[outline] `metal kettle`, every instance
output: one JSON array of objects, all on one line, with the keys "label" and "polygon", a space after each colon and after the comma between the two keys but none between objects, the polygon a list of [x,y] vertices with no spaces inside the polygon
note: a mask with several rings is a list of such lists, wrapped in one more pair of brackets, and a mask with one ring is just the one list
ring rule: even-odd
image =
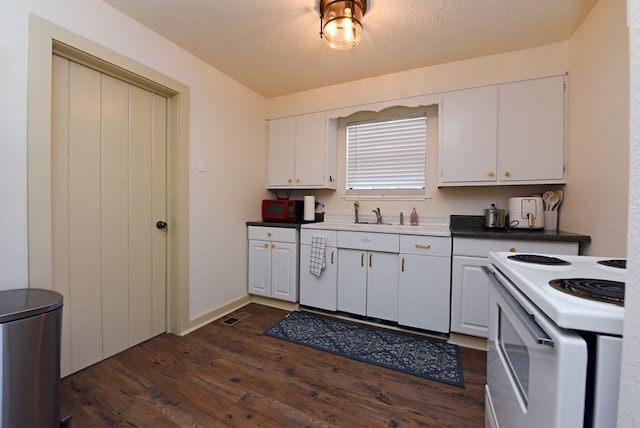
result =
[{"label": "metal kettle", "polygon": [[506,228],[506,212],[504,209],[500,209],[496,208],[495,204],[490,205],[493,208],[486,209],[484,210],[485,222],[485,227],[490,228]]}]

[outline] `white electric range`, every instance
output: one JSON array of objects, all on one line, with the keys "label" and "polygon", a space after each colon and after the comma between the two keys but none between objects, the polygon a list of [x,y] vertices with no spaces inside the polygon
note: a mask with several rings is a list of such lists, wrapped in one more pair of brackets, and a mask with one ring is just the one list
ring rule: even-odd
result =
[{"label": "white electric range", "polygon": [[618,258],[510,253],[489,253],[490,264],[487,271],[492,283],[490,291],[489,349],[487,368],[487,426],[601,427],[615,426],[624,312],[624,291],[626,275],[626,261]]}]

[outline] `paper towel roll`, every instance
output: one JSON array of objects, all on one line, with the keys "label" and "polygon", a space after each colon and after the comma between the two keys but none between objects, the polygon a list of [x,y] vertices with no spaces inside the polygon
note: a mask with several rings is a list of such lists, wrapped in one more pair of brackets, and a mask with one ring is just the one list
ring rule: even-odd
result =
[{"label": "paper towel roll", "polygon": [[315,197],[313,196],[305,196],[304,199],[304,211],[303,220],[306,221],[314,221],[315,219]]}]

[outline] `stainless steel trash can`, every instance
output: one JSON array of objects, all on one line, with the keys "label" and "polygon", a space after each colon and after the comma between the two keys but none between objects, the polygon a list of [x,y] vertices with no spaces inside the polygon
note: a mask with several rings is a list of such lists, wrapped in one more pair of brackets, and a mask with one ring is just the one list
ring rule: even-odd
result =
[{"label": "stainless steel trash can", "polygon": [[59,395],[60,373],[60,356],[61,326],[63,298],[61,294],[50,290],[36,289],[17,289],[0,292],[0,428],[32,427],[60,427],[60,402]]}]

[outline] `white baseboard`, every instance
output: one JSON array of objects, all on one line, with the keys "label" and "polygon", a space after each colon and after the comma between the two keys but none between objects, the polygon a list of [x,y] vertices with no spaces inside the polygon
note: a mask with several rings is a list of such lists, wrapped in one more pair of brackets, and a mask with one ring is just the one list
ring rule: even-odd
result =
[{"label": "white baseboard", "polygon": [[186,335],[214,321],[223,317],[228,314],[233,312],[252,302],[252,296],[245,296],[241,298],[224,305],[214,310],[200,316],[190,321],[186,329],[180,332],[179,335],[182,336]]}]

